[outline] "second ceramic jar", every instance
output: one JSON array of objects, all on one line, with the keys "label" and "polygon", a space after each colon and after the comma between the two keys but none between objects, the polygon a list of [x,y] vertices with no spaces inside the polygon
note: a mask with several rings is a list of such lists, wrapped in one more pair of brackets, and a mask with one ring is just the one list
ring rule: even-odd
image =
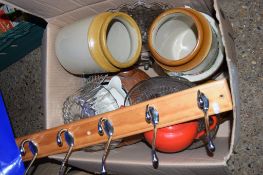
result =
[{"label": "second ceramic jar", "polygon": [[121,12],[105,12],[94,16],[83,19],[61,29],[57,36],[55,46],[56,54],[63,67],[68,71],[74,74],[87,74],[109,72],[116,72],[123,68],[129,67],[136,63],[140,54],[142,42],[139,28],[133,18],[126,14]]},{"label": "second ceramic jar", "polygon": [[[150,28],[148,34],[148,42],[149,48],[156,62],[170,75],[182,76],[189,75],[186,78],[191,81],[199,81],[206,78],[218,69],[218,68],[222,62],[222,53],[220,56],[221,51],[220,44],[220,37],[217,28],[213,19],[207,15],[190,8],[175,8],[163,12],[155,19]],[[219,63],[216,65],[216,69],[211,70],[212,66],[218,58],[220,57]]]}]

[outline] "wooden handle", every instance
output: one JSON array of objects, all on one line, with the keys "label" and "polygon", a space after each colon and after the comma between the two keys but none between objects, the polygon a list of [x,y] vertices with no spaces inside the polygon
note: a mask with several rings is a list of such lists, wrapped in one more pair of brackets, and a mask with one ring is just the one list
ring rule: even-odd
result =
[{"label": "wooden handle", "polygon": [[[211,115],[232,110],[232,103],[230,91],[226,80],[221,80],[197,86],[180,92],[175,93],[151,100],[103,114],[90,118],[81,120],[33,134],[18,138],[16,140],[18,147],[24,139],[31,139],[37,143],[39,151],[38,159],[39,158],[60,153],[67,152],[68,148],[67,143],[60,147],[56,144],[56,136],[59,130],[63,128],[67,129],[73,134],[75,141],[74,150],[76,150],[107,141],[107,136],[99,136],[97,127],[98,121],[101,117],[107,118],[112,122],[114,129],[113,140],[142,133],[153,129],[153,126],[145,121],[146,105],[150,105],[155,107],[158,110],[160,117],[158,128],[193,120],[204,117],[202,112],[197,105],[197,91],[199,90],[205,94],[208,98],[210,103],[208,114]],[[26,145],[27,154],[22,159],[26,161],[31,159],[32,156]]]}]

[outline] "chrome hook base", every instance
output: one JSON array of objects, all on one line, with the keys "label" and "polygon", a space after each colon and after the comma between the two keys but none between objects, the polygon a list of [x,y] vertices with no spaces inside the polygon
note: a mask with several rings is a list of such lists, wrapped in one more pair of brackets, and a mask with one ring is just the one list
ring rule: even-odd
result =
[{"label": "chrome hook base", "polygon": [[210,134],[209,125],[209,117],[208,113],[209,105],[209,101],[207,97],[206,97],[204,93],[203,93],[198,90],[197,95],[197,103],[199,108],[203,111],[205,120],[206,134],[207,147],[208,151],[212,153],[213,152],[215,151],[215,146],[213,142]]},{"label": "chrome hook base", "polygon": [[62,129],[58,132],[56,140],[59,147],[63,146],[62,136],[61,138],[62,133],[64,133],[64,135],[66,142],[69,147],[68,151],[64,159],[63,160],[59,171],[59,175],[64,175],[66,171],[66,165],[71,154],[74,146],[74,139],[73,134],[66,129]]},{"label": "chrome hook base", "polygon": [[102,175],[106,175],[107,174],[106,167],[106,160],[109,153],[110,143],[111,145],[112,137],[114,132],[114,128],[112,124],[109,120],[105,118],[101,118],[98,123],[98,131],[99,135],[103,136],[105,132],[108,137],[108,140],[105,146],[104,153],[103,152],[102,162],[101,173]]},{"label": "chrome hook base", "polygon": [[145,117],[147,122],[150,123],[152,123],[154,128],[154,133],[152,143],[152,149],[151,153],[152,157],[152,164],[155,169],[157,169],[159,165],[159,161],[158,157],[156,153],[155,145],[156,141],[157,127],[158,122],[159,124],[159,115],[158,111],[153,107],[148,105],[146,107],[146,117]]},{"label": "chrome hook base", "polygon": [[33,157],[29,165],[26,169],[24,173],[24,175],[28,175],[27,174],[29,170],[32,166],[34,162],[35,161],[38,154],[38,147],[36,143],[32,140],[29,139],[23,140],[20,145],[20,152],[23,157],[26,153],[26,151],[24,147],[26,143],[28,143],[29,149],[31,152],[33,156]]}]

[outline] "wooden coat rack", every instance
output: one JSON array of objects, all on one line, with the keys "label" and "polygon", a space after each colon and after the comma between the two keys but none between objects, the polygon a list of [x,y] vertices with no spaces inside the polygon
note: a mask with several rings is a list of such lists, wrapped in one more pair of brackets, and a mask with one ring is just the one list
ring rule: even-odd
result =
[{"label": "wooden coat rack", "polygon": [[[18,138],[16,140],[18,147],[24,139],[31,139],[38,145],[38,158],[61,153],[67,152],[68,148],[67,144],[65,144],[61,147],[58,146],[56,140],[57,133],[62,129],[68,129],[73,134],[75,142],[73,150],[77,150],[100,143],[107,141],[107,136],[100,136],[98,133],[98,122],[101,117],[109,119],[114,127],[114,131],[113,140],[130,136],[152,130],[153,128],[152,124],[148,124],[145,120],[146,107],[148,104],[155,107],[158,110],[160,117],[158,128],[189,121],[204,117],[203,112],[197,107],[197,91],[200,90],[208,97],[210,104],[208,114],[211,115],[232,110],[232,103],[230,91],[226,80],[220,80],[198,86],[182,91],[144,102],[103,114],[90,118],[81,120],[68,124],[49,129],[33,134]],[[32,156],[27,145],[26,150],[28,152],[23,158],[24,161],[31,160]]]}]

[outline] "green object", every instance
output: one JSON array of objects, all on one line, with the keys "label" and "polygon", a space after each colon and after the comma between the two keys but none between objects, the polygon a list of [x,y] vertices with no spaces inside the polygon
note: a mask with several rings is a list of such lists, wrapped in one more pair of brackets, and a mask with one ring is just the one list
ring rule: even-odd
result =
[{"label": "green object", "polygon": [[10,65],[22,58],[30,52],[41,45],[42,38],[43,36],[44,28],[32,23],[23,21],[24,22],[21,22],[15,27],[13,29],[1,34],[0,35],[0,71],[1,71]]}]

